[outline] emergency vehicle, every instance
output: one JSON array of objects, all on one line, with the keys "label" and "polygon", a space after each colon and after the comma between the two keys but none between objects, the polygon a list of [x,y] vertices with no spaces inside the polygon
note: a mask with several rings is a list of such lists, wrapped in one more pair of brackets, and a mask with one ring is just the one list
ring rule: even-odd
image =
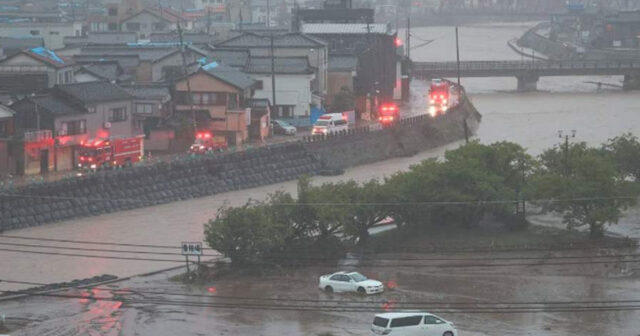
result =
[{"label": "emergency vehicle", "polygon": [[429,92],[429,102],[431,106],[444,107],[448,106],[450,99],[450,86],[449,82],[441,79],[433,79],[431,82]]},{"label": "emergency vehicle", "polygon": [[331,133],[343,131],[348,129],[348,119],[346,115],[342,113],[328,113],[320,116],[314,125],[312,129],[312,135],[321,134],[325,135]]},{"label": "emergency vehicle", "polygon": [[81,169],[94,169],[115,167],[124,166],[128,166],[140,161],[144,153],[143,136],[136,136],[134,137],[114,137],[106,139],[93,139],[85,142],[81,142],[77,166]]},{"label": "emergency vehicle", "polygon": [[384,126],[391,125],[397,122],[400,118],[399,114],[399,110],[397,105],[393,103],[388,103],[386,104],[382,104],[379,109],[378,118],[379,122]]},{"label": "emergency vehicle", "polygon": [[202,132],[197,132],[195,142],[189,147],[189,153],[196,154],[203,154],[208,152],[217,151],[225,150],[228,146],[226,138],[223,136],[214,136],[211,132],[205,131],[200,131]]}]

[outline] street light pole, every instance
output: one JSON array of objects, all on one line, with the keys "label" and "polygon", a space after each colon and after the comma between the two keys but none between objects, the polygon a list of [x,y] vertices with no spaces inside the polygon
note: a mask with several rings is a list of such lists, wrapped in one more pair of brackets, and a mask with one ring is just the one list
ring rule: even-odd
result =
[{"label": "street light pole", "polygon": [[564,154],[565,176],[569,176],[571,172],[569,164],[569,138],[575,138],[576,134],[576,130],[571,130],[571,134],[566,133],[562,130],[558,130],[558,135],[560,139],[564,138],[564,151],[563,149]]}]

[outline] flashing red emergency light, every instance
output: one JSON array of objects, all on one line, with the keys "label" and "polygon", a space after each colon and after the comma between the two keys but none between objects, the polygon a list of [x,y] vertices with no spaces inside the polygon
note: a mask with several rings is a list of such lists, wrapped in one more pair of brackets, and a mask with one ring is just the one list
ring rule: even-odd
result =
[{"label": "flashing red emergency light", "polygon": [[197,138],[200,139],[206,139],[211,138],[211,134],[208,132],[198,132],[196,135]]},{"label": "flashing red emergency light", "polygon": [[399,47],[403,45],[403,40],[397,37],[396,38],[394,42],[397,48],[398,47]]},{"label": "flashing red emergency light", "polygon": [[397,106],[394,104],[386,104],[381,106],[381,110],[385,112],[392,112],[397,110]]}]

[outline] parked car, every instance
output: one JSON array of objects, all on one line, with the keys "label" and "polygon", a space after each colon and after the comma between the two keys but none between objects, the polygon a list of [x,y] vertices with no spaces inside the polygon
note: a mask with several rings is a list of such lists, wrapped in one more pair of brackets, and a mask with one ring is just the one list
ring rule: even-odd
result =
[{"label": "parked car", "polygon": [[384,286],[380,281],[369,279],[360,273],[354,272],[338,272],[332,274],[322,275],[319,279],[319,288],[328,292],[356,292],[362,294],[373,294],[382,293],[384,290]]},{"label": "parked car", "polygon": [[347,130],[349,126],[348,125],[347,117],[341,113],[330,113],[321,115],[315,123],[312,129],[312,135],[321,134],[327,134],[340,131]]},{"label": "parked car", "polygon": [[457,336],[458,334],[454,324],[442,318],[427,312],[398,312],[394,313],[383,313],[375,315],[371,328],[372,332],[376,335],[409,336]]},{"label": "parked car", "polygon": [[271,126],[275,134],[294,135],[297,133],[297,128],[292,125],[284,121],[280,120],[275,120],[271,121]]}]

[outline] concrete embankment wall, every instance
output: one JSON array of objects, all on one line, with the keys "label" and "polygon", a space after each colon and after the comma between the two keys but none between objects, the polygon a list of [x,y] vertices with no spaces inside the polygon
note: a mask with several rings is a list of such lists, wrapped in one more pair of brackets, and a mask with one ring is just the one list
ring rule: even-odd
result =
[{"label": "concrete embankment wall", "polygon": [[469,137],[473,135],[478,128],[481,117],[479,113],[468,100],[464,99],[458,107],[453,108],[443,115],[433,118],[428,115],[422,115],[402,120],[399,124],[394,127],[371,131],[366,128],[353,130],[342,136],[319,138],[306,138],[304,142],[307,149],[323,160],[328,168],[342,168],[375,162],[395,157],[409,156],[419,152],[465,138],[465,121]]},{"label": "concrete embankment wall", "polygon": [[378,161],[393,157],[411,155],[420,151],[464,138],[463,120],[467,123],[469,132],[473,133],[478,126],[480,115],[467,100],[461,105],[434,119],[425,115],[404,120],[393,128],[378,130],[361,129],[323,139],[315,138],[300,142],[275,145],[234,153],[223,153],[135,167],[123,170],[99,172],[85,176],[9,189],[0,190],[0,231],[39,225],[69,219],[91,216],[211,195],[228,191],[249,188],[296,179],[300,175],[317,173],[327,168],[346,167]]}]

